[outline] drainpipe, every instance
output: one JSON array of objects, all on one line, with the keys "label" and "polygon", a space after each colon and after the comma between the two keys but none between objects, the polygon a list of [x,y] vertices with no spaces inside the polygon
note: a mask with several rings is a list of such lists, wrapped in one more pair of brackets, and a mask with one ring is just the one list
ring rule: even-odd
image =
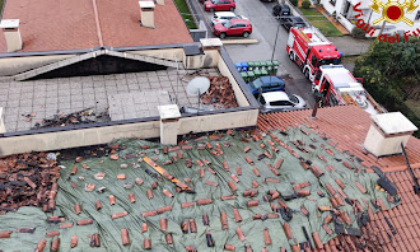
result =
[{"label": "drainpipe", "polygon": [[319,104],[320,99],[321,101],[322,95],[322,94],[316,90],[315,91],[315,104],[313,109],[312,114],[310,118],[315,120],[316,119],[317,111]]}]

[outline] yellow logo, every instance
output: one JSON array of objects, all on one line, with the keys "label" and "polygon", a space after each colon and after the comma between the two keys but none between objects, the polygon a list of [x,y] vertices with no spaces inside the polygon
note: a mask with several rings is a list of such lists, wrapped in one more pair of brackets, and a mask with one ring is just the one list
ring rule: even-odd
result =
[{"label": "yellow logo", "polygon": [[405,13],[409,13],[417,9],[418,5],[415,5],[416,0],[405,0],[402,4],[397,0],[390,0],[385,4],[380,0],[372,0],[373,4],[369,6],[372,10],[380,14],[381,14],[380,8],[382,11],[382,17],[379,18],[373,21],[373,25],[376,25],[384,21],[395,24],[402,21],[403,22],[410,26],[414,25],[413,21],[405,17],[404,18]]}]

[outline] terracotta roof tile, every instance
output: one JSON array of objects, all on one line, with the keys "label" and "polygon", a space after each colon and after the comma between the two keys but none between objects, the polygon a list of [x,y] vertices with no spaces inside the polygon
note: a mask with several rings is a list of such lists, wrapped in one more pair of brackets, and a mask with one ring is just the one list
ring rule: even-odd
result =
[{"label": "terracotta roof tile", "polygon": [[[369,154],[365,156],[362,152],[362,146],[371,123],[370,115],[356,106],[349,105],[345,106],[331,107],[318,109],[317,120],[309,119],[313,110],[304,110],[288,112],[272,113],[260,115],[257,126],[263,131],[275,129],[279,129],[283,130],[290,126],[295,126],[304,125],[316,129],[338,144],[336,148],[342,151],[346,150],[364,160],[363,164],[368,167],[372,165],[379,166],[385,172],[402,171],[407,169],[403,156],[399,155],[381,158],[377,158]],[[413,169],[420,168],[420,140],[414,137],[410,137],[406,147],[406,151],[410,162]]]},{"label": "terracotta roof tile", "polygon": [[[377,233],[377,238],[385,243],[381,246],[386,251],[419,251],[420,247],[420,197],[414,194],[412,179],[407,169],[403,155],[399,155],[377,159],[370,154],[366,155],[363,154],[361,148],[371,123],[369,115],[359,108],[352,106],[341,106],[339,107],[323,108],[318,110],[317,120],[308,119],[312,111],[306,110],[260,115],[258,122],[258,126],[260,130],[265,131],[276,129],[283,130],[291,126],[296,127],[300,125],[305,125],[326,136],[338,144],[337,149],[353,154],[364,160],[363,165],[368,167],[374,165],[382,169],[387,175],[390,180],[397,186],[398,194],[401,198],[402,203],[398,206],[385,212],[381,212],[370,214],[371,219],[368,225],[366,236],[373,238]],[[420,140],[411,136],[406,147],[408,157],[411,165],[420,179],[420,145]],[[338,244],[338,238],[334,238],[325,245],[326,250],[337,251],[335,244]],[[397,233],[394,236],[385,220],[385,215],[390,221]],[[393,242],[389,239],[388,234],[391,235]]]},{"label": "terracotta roof tile", "polygon": [[420,250],[420,247],[417,245],[416,240],[418,240],[418,237],[414,239],[410,239],[408,242],[412,245],[411,246],[413,249],[413,251],[417,251]]},{"label": "terracotta roof tile", "polygon": [[[88,49],[101,45],[101,39],[105,46],[116,47],[154,45],[184,43],[194,42],[173,1],[167,0],[164,6],[155,4],[155,29],[147,28],[139,26],[140,12],[138,1],[128,0],[78,0],[66,1],[44,0],[40,1],[21,0],[6,1],[2,19],[20,19],[20,30],[24,46],[22,52]],[[0,53],[6,52],[6,44],[3,32],[0,32]]]}]

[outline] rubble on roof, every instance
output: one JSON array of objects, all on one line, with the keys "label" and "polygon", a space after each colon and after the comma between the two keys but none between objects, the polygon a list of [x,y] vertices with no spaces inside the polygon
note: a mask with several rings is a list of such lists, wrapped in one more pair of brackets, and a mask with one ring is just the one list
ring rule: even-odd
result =
[{"label": "rubble on roof", "polygon": [[[376,212],[392,208],[400,203],[398,196],[388,200],[390,195],[376,186],[378,175],[366,172],[366,168],[348,154],[338,151],[321,136],[313,133],[309,128],[290,128],[284,132],[273,131],[268,134],[255,135],[250,132],[232,132],[193,139],[185,139],[177,146],[170,147],[150,142],[137,140],[118,140],[107,157],[80,159],[62,162],[66,166],[75,166],[77,169],[62,169],[59,184],[60,190],[56,197],[57,210],[49,215],[48,232],[32,241],[34,246],[46,239],[46,249],[59,237],[59,249],[68,250],[72,239],[74,245],[80,249],[99,247],[114,251],[129,248],[133,250],[154,249],[160,251],[174,250],[181,251],[186,249],[203,251],[213,246],[218,252],[224,249],[235,250],[252,249],[257,252],[264,248],[276,250],[281,247],[289,251],[304,248],[322,249],[324,244],[338,235],[343,243],[352,240],[358,246],[368,248],[368,242],[376,238],[365,238],[359,228],[369,222],[366,218]],[[77,239],[71,236],[80,232],[89,235],[90,239]],[[60,225],[69,232],[53,232],[60,229]],[[86,191],[86,185],[93,185],[94,190]],[[100,180],[95,177],[99,172],[104,173]],[[324,160],[318,159],[319,154],[324,156]],[[4,244],[0,238],[0,247]]]},{"label": "rubble on roof", "polygon": [[[87,124],[102,121],[109,121],[109,117],[108,112],[96,113],[92,108],[88,108],[73,113],[65,114],[59,111],[51,118],[46,118],[41,121],[36,123],[32,129],[37,129],[53,127],[69,126],[70,125]],[[24,115],[27,121],[32,120],[33,114]]]},{"label": "rubble on roof", "polygon": [[201,96],[201,101],[207,105],[211,104],[218,108],[233,108],[238,107],[238,105],[235,97],[234,92],[228,78],[224,76],[214,76],[212,77],[208,77],[210,80],[210,88],[206,93]]},{"label": "rubble on roof", "polygon": [[10,211],[15,211],[22,206],[36,206],[41,208],[46,212],[52,212],[55,208],[55,199],[58,188],[57,181],[60,176],[60,167],[57,162],[54,154],[40,153],[28,153],[24,154],[8,156],[0,159],[0,215]]}]

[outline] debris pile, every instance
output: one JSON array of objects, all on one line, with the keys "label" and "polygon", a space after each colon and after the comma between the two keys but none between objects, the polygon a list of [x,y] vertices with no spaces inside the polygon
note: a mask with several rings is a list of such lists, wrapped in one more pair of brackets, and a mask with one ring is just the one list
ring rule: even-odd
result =
[{"label": "debris pile", "polygon": [[[322,250],[326,242],[339,235],[337,248],[346,251],[355,251],[354,247],[377,252],[381,242],[376,226],[368,223],[374,212],[392,208],[399,203],[399,198],[392,190],[376,188],[380,177],[374,173],[368,173],[362,164],[347,153],[339,152],[321,136],[313,133],[305,128],[292,128],[285,132],[271,132],[267,134],[255,134],[251,131],[243,132],[232,132],[183,140],[176,146],[167,146],[140,140],[122,140],[110,145],[108,154],[98,158],[87,158],[77,157],[62,163],[70,169],[62,169],[59,183],[60,193],[56,196],[57,210],[47,214],[48,230],[35,238],[33,243],[46,249],[58,247],[61,252],[73,247],[85,251],[97,246],[110,251],[130,250],[135,251],[206,251],[213,247],[215,251],[296,251],[316,249]],[[23,226],[8,230],[3,236],[13,238],[15,231]],[[392,236],[396,230],[390,226]],[[87,233],[89,239],[84,238]]]},{"label": "debris pile", "polygon": [[15,211],[22,206],[34,206],[41,207],[46,212],[55,210],[55,198],[58,188],[57,181],[60,176],[60,169],[54,155],[50,155],[46,153],[24,153],[26,154],[8,156],[8,157],[0,159],[0,214],[4,214],[9,211]]},{"label": "debris pile", "polygon": [[230,108],[239,107],[235,97],[234,92],[228,78],[224,76],[215,76],[213,77],[208,77],[210,80],[210,87],[208,91],[201,96],[201,100],[205,105],[211,104],[218,108]]},{"label": "debris pile", "polygon": [[[101,121],[109,121],[109,117],[108,112],[96,113],[92,108],[89,108],[79,111],[68,114],[65,114],[59,111],[51,118],[47,118],[43,119],[41,123],[36,123],[32,129],[36,129],[54,127],[59,127],[72,125],[83,124],[87,124],[96,122]],[[27,120],[31,119],[33,115],[26,115]]]}]

